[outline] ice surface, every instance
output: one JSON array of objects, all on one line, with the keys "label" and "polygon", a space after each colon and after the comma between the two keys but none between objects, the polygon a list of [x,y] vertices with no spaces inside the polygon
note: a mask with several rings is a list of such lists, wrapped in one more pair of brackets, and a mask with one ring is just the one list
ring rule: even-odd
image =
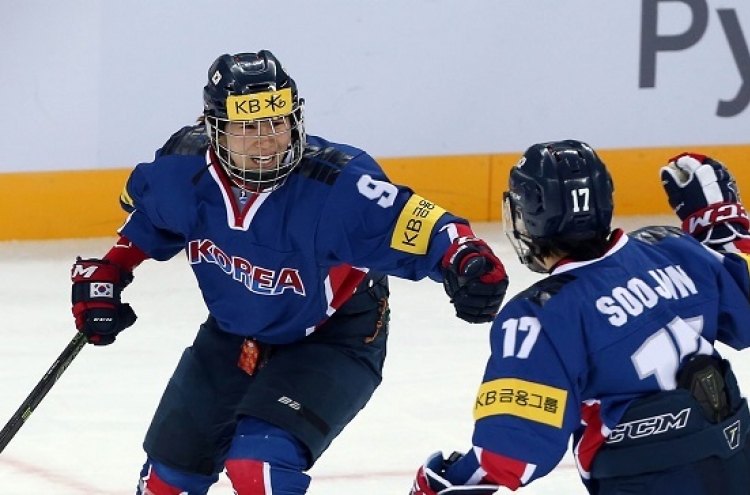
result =
[{"label": "ice surface", "polygon": [[[164,263],[147,262],[137,269],[135,281],[124,294],[139,315],[139,321],[111,346],[102,348],[86,347],[0,456],[0,493],[14,495],[50,495],[133,494],[144,456],[140,444],[162,391],[184,347],[190,344],[206,313],[195,282],[183,256]],[[415,470],[432,451],[465,450],[470,444],[473,401],[488,354],[488,325],[470,325],[455,318],[441,286],[430,281],[412,282],[392,279],[390,346],[383,383],[366,407],[313,468],[310,495],[360,495],[407,494]],[[5,424],[75,333],[70,310],[69,269],[76,255],[95,258],[108,250],[113,238],[40,242],[0,242],[0,424]],[[503,259],[511,277],[511,294],[525,288],[539,277],[520,265],[498,224],[476,224],[474,230],[489,241]],[[525,495],[584,494],[571,458],[567,455],[555,471],[518,492]],[[618,224],[629,228],[650,224],[674,223],[671,217],[620,218]],[[741,383],[750,384],[750,359],[733,359]],[[224,477],[209,493],[213,495],[233,493]],[[720,348],[730,359],[736,353]]]}]

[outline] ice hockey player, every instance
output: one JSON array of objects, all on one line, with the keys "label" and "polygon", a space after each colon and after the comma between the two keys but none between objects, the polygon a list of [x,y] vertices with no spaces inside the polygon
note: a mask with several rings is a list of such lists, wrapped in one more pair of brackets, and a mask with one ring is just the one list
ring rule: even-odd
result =
[{"label": "ice hockey player", "polygon": [[571,439],[580,476],[592,495],[686,495],[747,494],[750,486],[750,448],[746,440],[750,415],[728,362],[713,347],[717,340],[739,350],[750,345],[750,278],[745,255],[718,253],[722,251],[748,252],[748,218],[740,202],[736,183],[723,164],[704,156],[687,153],[674,158],[661,171],[662,183],[686,233],[675,227],[648,227],[629,234],[610,228],[613,211],[613,184],[604,164],[590,146],[575,140],[534,144],[510,171],[509,190],[505,193],[503,217],[506,229],[522,263],[532,270],[549,275],[509,301],[492,323],[491,352],[474,407],[475,422],[471,450],[444,458],[441,452],[432,455],[418,471],[411,495],[483,495],[506,489],[515,490],[549,473],[560,462]]},{"label": "ice hockey player", "polygon": [[209,314],[172,375],[144,440],[146,459],[137,493],[154,495],[205,494],[224,468],[237,494],[305,494],[310,481],[306,472],[366,403],[380,383],[389,323],[387,275],[417,280],[427,277],[443,283],[459,317],[470,322],[489,322],[498,310],[508,284],[503,265],[484,241],[475,237],[469,224],[404,186],[391,183],[375,160],[362,150],[305,134],[303,104],[294,81],[270,51],[218,56],[208,71],[202,123],[179,130],[157,153],[154,161],[134,167],[120,201],[130,214],[114,247],[101,259],[78,259],[72,268],[72,298],[76,327],[95,345],[108,345],[137,318],[132,308],[121,300],[122,290],[131,282],[133,269],[146,259],[167,260],[184,251],[197,280]]}]

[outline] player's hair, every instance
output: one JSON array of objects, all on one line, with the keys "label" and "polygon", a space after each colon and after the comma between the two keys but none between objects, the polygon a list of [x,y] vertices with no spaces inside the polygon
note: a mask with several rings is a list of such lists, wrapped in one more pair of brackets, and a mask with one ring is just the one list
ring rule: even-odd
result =
[{"label": "player's hair", "polygon": [[609,231],[596,233],[596,237],[589,240],[580,240],[560,239],[552,240],[540,239],[535,242],[535,247],[539,257],[548,258],[554,256],[563,256],[570,260],[579,261],[585,261],[602,257],[606,252],[610,245]]}]

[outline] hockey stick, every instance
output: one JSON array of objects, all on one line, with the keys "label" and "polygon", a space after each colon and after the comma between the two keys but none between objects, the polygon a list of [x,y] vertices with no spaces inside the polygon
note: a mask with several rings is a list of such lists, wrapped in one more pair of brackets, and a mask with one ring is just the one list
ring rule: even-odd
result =
[{"label": "hockey stick", "polygon": [[0,433],[0,454],[34,411],[66,369],[78,354],[86,343],[86,338],[82,333],[78,332],[62,352],[4,427]]}]

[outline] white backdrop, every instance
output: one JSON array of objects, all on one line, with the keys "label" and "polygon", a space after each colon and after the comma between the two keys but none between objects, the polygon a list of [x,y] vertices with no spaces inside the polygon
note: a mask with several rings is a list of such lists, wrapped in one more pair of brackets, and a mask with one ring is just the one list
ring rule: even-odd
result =
[{"label": "white backdrop", "polygon": [[[491,0],[287,0],[283,2],[186,0],[179,2],[76,0],[61,2],[0,0],[0,85],[5,117],[0,125],[0,172],[128,167],[151,158],[153,151],[176,129],[193,121],[202,110],[202,91],[208,66],[220,54],[271,48],[295,78],[307,103],[308,131],[336,141],[354,144],[379,157],[516,152],[539,140],[579,137],[599,148],[615,148],[750,143],[750,57],[747,40],[750,32],[750,3],[746,0],[583,0],[514,2]],[[650,68],[655,73],[650,85],[645,83]],[[728,116],[717,116],[722,101]]]}]

